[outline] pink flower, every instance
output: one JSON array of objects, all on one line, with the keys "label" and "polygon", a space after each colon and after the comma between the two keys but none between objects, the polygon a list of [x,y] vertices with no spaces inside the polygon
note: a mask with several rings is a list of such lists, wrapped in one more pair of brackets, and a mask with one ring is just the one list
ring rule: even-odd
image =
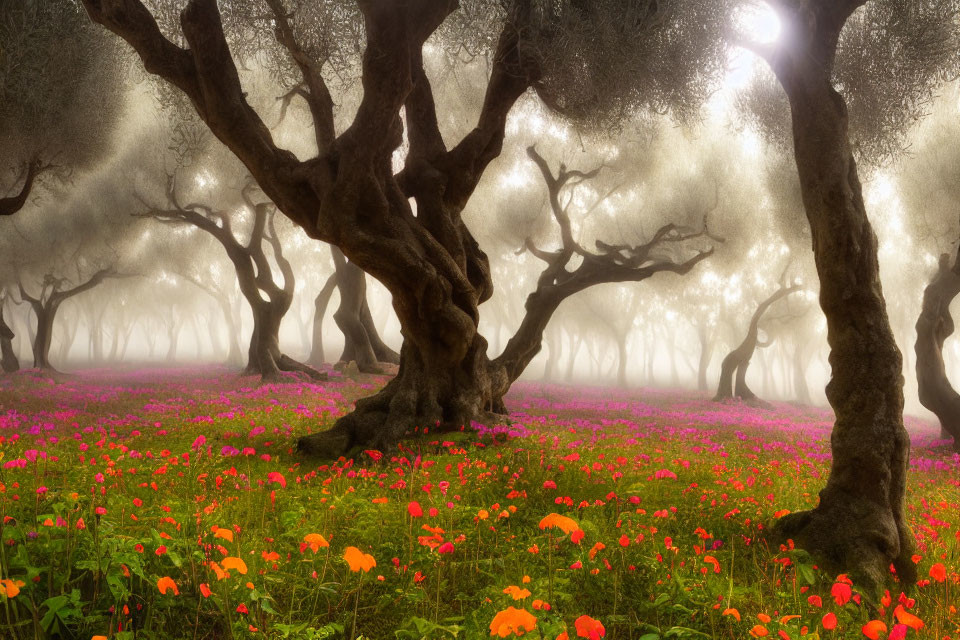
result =
[{"label": "pink flower", "polygon": [[454,552],[455,548],[452,543],[448,541],[439,546],[437,550],[439,554],[449,554]]}]

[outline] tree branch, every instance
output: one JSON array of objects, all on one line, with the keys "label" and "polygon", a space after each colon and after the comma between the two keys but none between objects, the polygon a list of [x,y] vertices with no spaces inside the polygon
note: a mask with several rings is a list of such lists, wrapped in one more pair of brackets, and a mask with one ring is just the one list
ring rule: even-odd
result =
[{"label": "tree branch", "polygon": [[166,80],[180,89],[190,98],[200,116],[213,132],[251,171],[261,185],[266,185],[272,200],[281,204],[285,212],[302,224],[311,227],[320,202],[311,189],[304,189],[306,178],[298,170],[302,165],[290,151],[277,147],[266,125],[247,102],[224,33],[216,0],[191,0],[181,15],[181,26],[190,49],[180,48],[164,37],[151,13],[140,0],[82,0],[91,18],[117,34],[133,47],[143,62],[147,71]]},{"label": "tree branch", "polygon": [[25,205],[34,186],[36,178],[46,170],[47,166],[42,164],[39,160],[33,160],[27,166],[26,174],[23,185],[17,195],[0,199],[0,216],[10,216],[22,209]]},{"label": "tree branch", "polygon": [[302,75],[307,91],[298,86],[286,96],[282,108],[281,121],[289,103],[287,96],[299,95],[305,99],[309,108],[314,122],[315,134],[319,154],[324,154],[332,148],[336,139],[335,125],[333,109],[334,105],[332,97],[322,75],[323,62],[312,59],[299,44],[289,21],[289,16],[285,9],[281,0],[266,0],[273,14],[276,25],[275,33],[278,42],[287,49]]}]

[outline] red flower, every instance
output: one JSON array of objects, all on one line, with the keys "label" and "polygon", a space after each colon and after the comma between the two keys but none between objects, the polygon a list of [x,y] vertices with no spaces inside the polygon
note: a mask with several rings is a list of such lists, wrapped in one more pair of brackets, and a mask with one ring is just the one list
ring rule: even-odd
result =
[{"label": "red flower", "polygon": [[583,615],[576,619],[574,625],[577,632],[577,636],[587,638],[591,640],[598,640],[605,635],[605,629],[601,622],[586,615]]},{"label": "red flower", "polygon": [[929,576],[938,582],[944,582],[946,579],[946,570],[945,566],[941,563],[936,563],[930,568],[929,572]]},{"label": "red flower", "polygon": [[410,516],[415,518],[423,516],[423,511],[420,505],[417,501],[411,501],[408,505],[407,509]]},{"label": "red flower", "polygon": [[280,484],[282,488],[286,488],[286,481],[284,476],[278,472],[275,471],[267,473],[267,477],[269,482],[275,482]]},{"label": "red flower", "polygon": [[828,630],[832,630],[836,628],[837,624],[837,618],[834,613],[830,612],[823,616],[822,621],[822,625],[824,629]]},{"label": "red flower", "polygon": [[838,606],[844,606],[851,598],[852,593],[849,585],[841,582],[836,582],[831,589],[831,594]]}]

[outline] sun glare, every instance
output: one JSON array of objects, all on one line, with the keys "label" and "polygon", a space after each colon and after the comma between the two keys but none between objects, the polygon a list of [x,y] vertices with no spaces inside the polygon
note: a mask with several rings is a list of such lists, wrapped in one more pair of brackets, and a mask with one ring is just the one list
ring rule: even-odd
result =
[{"label": "sun glare", "polygon": [[754,2],[744,7],[740,10],[736,20],[740,31],[749,41],[762,44],[768,44],[774,42],[779,38],[781,31],[781,23],[776,13],[770,6],[763,2]]}]

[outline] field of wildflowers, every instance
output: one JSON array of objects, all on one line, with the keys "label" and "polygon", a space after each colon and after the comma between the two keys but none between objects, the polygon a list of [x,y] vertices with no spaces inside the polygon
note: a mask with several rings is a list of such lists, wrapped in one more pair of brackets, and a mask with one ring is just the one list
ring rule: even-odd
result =
[{"label": "field of wildflowers", "polygon": [[224,369],[200,368],[147,371],[90,371],[55,382],[22,374],[0,379],[0,638],[470,638],[493,637],[566,638],[960,638],[960,457],[943,447],[932,424],[907,419],[914,438],[907,511],[916,537],[920,582],[890,591],[871,605],[846,576],[827,575],[801,550],[767,545],[763,528],[786,512],[813,506],[829,467],[830,412],[781,404],[768,408],[713,403],[695,393],[657,390],[616,390],[518,384],[508,399],[512,424],[411,439],[397,452],[364,451],[353,459],[322,464],[299,457],[293,449],[297,436],[324,428],[384,380],[370,377],[358,382],[336,377],[320,385],[295,383],[261,387]]}]

